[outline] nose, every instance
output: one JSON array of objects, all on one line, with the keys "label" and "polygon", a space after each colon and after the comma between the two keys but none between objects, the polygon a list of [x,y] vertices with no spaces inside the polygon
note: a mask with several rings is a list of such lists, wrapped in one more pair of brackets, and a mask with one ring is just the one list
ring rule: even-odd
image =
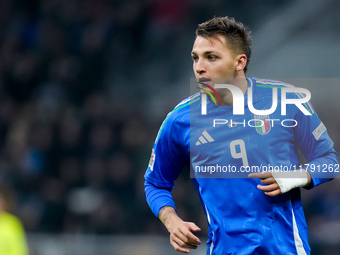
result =
[{"label": "nose", "polygon": [[196,73],[200,75],[205,73],[206,72],[206,68],[204,64],[204,61],[202,60],[197,60],[197,62],[195,62],[194,67]]}]

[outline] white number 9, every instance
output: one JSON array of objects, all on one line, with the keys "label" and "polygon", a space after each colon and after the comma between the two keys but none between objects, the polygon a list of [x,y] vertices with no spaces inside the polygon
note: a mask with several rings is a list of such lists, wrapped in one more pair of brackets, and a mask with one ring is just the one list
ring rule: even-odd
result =
[{"label": "white number 9", "polygon": [[[245,144],[243,140],[239,139],[231,142],[230,145],[231,156],[236,159],[242,159],[243,166],[249,166],[246,152]],[[236,151],[236,146],[238,145],[239,147],[239,152]]]}]

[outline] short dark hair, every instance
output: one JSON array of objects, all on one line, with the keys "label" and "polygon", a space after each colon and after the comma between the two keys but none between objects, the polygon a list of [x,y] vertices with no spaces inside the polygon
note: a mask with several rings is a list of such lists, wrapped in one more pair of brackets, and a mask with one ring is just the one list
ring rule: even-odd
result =
[{"label": "short dark hair", "polygon": [[245,73],[247,71],[247,67],[250,60],[251,54],[251,48],[252,40],[251,31],[245,26],[240,22],[235,21],[235,19],[227,16],[225,17],[215,17],[203,23],[199,24],[196,30],[196,37],[201,36],[207,38],[212,37],[216,37],[220,35],[224,36],[228,45],[227,45],[234,54],[245,54],[247,57],[247,63],[244,69]]}]

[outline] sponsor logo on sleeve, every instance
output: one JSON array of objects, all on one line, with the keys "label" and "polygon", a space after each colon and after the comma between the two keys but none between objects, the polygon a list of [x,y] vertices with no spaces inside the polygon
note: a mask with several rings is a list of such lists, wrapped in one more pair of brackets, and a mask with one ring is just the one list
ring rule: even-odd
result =
[{"label": "sponsor logo on sleeve", "polygon": [[326,130],[326,129],[325,125],[321,122],[319,126],[313,131],[313,136],[314,136],[317,141],[321,136]]},{"label": "sponsor logo on sleeve", "polygon": [[149,163],[149,167],[152,172],[153,170],[153,168],[155,160],[155,156],[156,156],[154,152],[154,149],[152,149],[152,151]]}]

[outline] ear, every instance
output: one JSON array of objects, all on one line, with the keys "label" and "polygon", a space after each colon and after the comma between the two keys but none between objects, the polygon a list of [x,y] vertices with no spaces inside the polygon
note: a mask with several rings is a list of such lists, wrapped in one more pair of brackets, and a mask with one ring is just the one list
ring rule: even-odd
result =
[{"label": "ear", "polygon": [[235,68],[237,72],[238,71],[244,70],[244,69],[247,63],[247,56],[244,54],[239,54],[241,55],[237,55],[236,59],[237,63]]}]

